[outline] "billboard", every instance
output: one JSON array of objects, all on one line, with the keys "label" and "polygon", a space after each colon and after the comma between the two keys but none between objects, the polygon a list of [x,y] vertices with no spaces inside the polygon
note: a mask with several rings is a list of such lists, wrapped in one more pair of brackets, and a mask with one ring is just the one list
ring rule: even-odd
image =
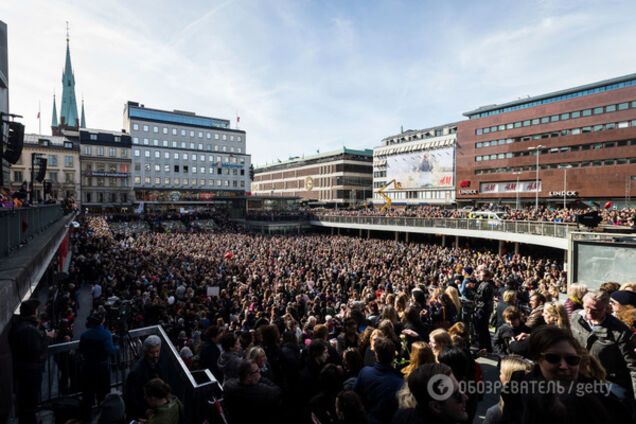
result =
[{"label": "billboard", "polygon": [[387,180],[395,179],[399,183],[403,189],[412,189],[454,187],[454,147],[449,147],[440,149],[415,152],[400,155],[390,156],[387,159]]},{"label": "billboard", "polygon": [[585,283],[589,289],[598,289],[602,283],[610,281],[621,284],[634,281],[633,263],[636,263],[636,244],[614,241],[609,243],[579,242],[575,242],[574,257],[575,268],[573,277],[575,282]]}]

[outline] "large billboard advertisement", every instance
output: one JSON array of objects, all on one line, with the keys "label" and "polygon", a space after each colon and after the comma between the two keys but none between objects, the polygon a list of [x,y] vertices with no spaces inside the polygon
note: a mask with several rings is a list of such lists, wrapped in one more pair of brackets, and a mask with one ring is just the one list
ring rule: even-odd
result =
[{"label": "large billboard advertisement", "polygon": [[454,147],[449,147],[440,149],[414,152],[401,155],[389,156],[387,159],[387,179],[390,180],[394,179],[404,189],[415,189],[445,187],[454,187]]}]

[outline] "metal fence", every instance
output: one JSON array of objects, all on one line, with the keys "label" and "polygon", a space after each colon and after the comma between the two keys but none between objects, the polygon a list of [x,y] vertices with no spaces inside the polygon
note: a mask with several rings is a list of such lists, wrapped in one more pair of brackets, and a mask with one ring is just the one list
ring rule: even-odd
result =
[{"label": "metal fence", "polygon": [[569,232],[576,229],[576,225],[570,224],[533,221],[506,221],[483,219],[424,218],[404,217],[347,216],[313,215],[310,220],[328,223],[363,224],[364,225],[441,228],[467,230],[494,231],[535,235],[562,238],[567,238]]},{"label": "metal fence", "polygon": [[[126,378],[129,372],[142,355],[142,342],[148,335],[158,335],[162,341],[159,367],[163,378],[171,387],[173,392],[184,404],[185,423],[202,423],[209,414],[209,400],[220,397],[222,388],[209,370],[190,371],[180,357],[177,351],[161,326],[151,326],[131,330],[122,337],[115,337],[118,350],[110,359],[111,378],[111,389],[123,394]],[[82,375],[83,367],[83,359],[78,350],[79,341],[49,345],[41,393],[41,408],[46,409],[62,398],[81,396],[83,378],[90,377]]]},{"label": "metal fence", "polygon": [[64,213],[61,205],[44,205],[24,208],[6,209],[0,209],[0,258],[5,257],[29,241],[63,217]]}]

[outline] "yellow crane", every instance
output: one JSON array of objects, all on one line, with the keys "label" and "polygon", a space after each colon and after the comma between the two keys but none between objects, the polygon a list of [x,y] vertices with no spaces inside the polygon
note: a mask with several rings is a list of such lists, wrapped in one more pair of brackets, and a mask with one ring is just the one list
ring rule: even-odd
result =
[{"label": "yellow crane", "polygon": [[382,212],[391,207],[392,203],[390,197],[383,193],[391,184],[395,184],[394,185],[396,189],[400,189],[402,188],[401,183],[397,182],[394,178],[378,190],[378,193],[382,196],[386,203],[382,206],[381,211]]}]

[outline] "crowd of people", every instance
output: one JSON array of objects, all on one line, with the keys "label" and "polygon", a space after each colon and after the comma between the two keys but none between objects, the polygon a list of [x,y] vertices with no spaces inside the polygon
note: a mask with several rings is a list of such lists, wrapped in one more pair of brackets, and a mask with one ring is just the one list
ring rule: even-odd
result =
[{"label": "crowd of people", "polygon": [[[29,197],[28,183],[24,182],[19,189],[13,191],[8,187],[0,187],[0,209],[11,209],[28,207],[32,206],[32,201]],[[65,213],[78,210],[78,206],[73,196],[66,196],[60,203],[65,211]],[[34,203],[53,204],[57,203],[56,199],[52,197],[49,193],[45,193],[45,199],[39,199]]]},{"label": "crowd of people", "polygon": [[[134,233],[119,225],[125,218],[87,217],[72,234],[73,258],[64,292],[71,299],[74,287],[89,283],[92,287],[93,311],[86,335],[82,335],[84,354],[94,356],[95,339],[101,342],[97,364],[118,348],[108,342],[108,304],[126,300],[130,328],[161,324],[186,365],[192,369],[209,369],[224,387],[223,411],[230,424],[247,422],[316,423],[372,423],[473,422],[483,390],[465,390],[484,380],[477,356],[492,355],[500,360],[501,382],[552,381],[570,391],[525,397],[515,392],[504,393],[486,416],[487,423],[580,422],[633,419],[636,382],[636,355],[633,336],[636,317],[636,285],[605,285],[602,290],[588,293],[584,285],[567,286],[562,262],[552,259],[424,244],[313,234],[292,237],[249,234],[223,225],[207,231],[169,233],[148,227]],[[128,376],[122,400],[98,390],[94,378],[84,391],[89,407],[95,400],[117,405],[122,417],[177,424],[184,408],[163,379],[159,359],[161,339],[151,335],[143,343],[143,355]],[[611,391],[604,395],[585,391],[587,382],[608,383]],[[433,385],[443,375],[445,384]],[[558,302],[567,290],[567,301]]]},{"label": "crowd of people", "polygon": [[456,219],[473,217],[475,212],[483,212],[487,211],[496,212],[502,220],[523,221],[536,221],[560,223],[577,223],[577,216],[597,211],[602,220],[602,225],[612,225],[634,227],[636,208],[623,208],[619,209],[609,208],[571,208],[527,207],[518,209],[505,206],[496,206],[492,205],[479,208],[445,208],[437,206],[419,206],[387,209],[377,208],[349,209],[312,209],[311,211],[317,215],[336,216],[373,216],[396,217],[431,218],[451,218]]}]

